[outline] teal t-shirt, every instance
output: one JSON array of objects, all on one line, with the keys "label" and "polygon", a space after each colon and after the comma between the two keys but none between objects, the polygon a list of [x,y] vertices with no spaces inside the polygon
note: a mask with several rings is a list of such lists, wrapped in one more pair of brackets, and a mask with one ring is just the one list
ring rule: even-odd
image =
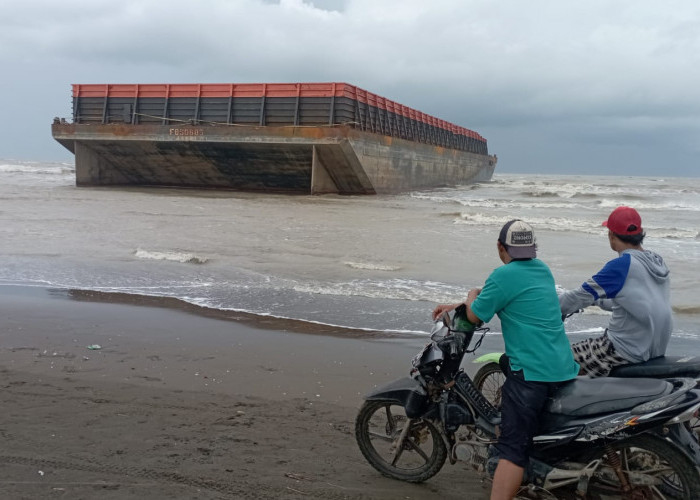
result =
[{"label": "teal t-shirt", "polygon": [[517,371],[522,369],[525,380],[544,382],[559,382],[572,379],[578,375],[579,366],[574,360],[572,350],[561,319],[561,311],[553,277],[547,265],[538,259],[515,260],[494,270],[488,278],[480,294],[471,306],[472,312],[484,322],[490,321],[494,315],[498,315],[501,323],[506,353],[509,357],[512,370]]}]

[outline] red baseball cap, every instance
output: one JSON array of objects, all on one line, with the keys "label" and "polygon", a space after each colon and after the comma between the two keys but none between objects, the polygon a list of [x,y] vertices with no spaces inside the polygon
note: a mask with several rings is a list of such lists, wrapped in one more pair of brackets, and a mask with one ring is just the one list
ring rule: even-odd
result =
[{"label": "red baseball cap", "polygon": [[615,234],[624,235],[634,235],[639,234],[643,231],[642,226],[641,218],[638,212],[633,208],[625,206],[620,206],[611,213],[607,220],[601,224],[605,226]]}]

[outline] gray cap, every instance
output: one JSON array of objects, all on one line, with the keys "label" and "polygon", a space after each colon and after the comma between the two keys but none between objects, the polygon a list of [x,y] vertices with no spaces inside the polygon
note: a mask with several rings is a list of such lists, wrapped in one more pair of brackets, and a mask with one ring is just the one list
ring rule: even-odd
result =
[{"label": "gray cap", "polygon": [[521,220],[516,219],[506,223],[501,230],[499,237],[501,244],[505,246],[508,253],[514,259],[536,258],[536,239],[532,227]]}]

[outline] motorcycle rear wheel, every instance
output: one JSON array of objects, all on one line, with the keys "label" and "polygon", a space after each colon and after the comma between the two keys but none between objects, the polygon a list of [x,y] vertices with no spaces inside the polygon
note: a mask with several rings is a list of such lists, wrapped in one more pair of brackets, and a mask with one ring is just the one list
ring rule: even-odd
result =
[{"label": "motorcycle rear wheel", "polygon": [[495,362],[489,362],[479,369],[473,378],[474,385],[486,398],[495,408],[500,409],[501,403],[501,393],[502,387],[505,381],[505,375],[501,369],[499,364]]},{"label": "motorcycle rear wheel", "polygon": [[[693,462],[672,443],[653,435],[642,434],[633,438],[610,444],[611,452],[609,456],[601,449],[587,457],[587,460],[603,458],[603,465],[591,477],[586,497],[590,499],[607,498],[611,495],[619,495],[623,498],[692,500],[700,498],[700,475]],[[639,474],[648,479],[653,478],[655,484],[641,484],[642,480],[632,480],[632,491],[623,493],[620,481],[610,466],[616,461],[620,462],[622,471],[629,477]]]},{"label": "motorcycle rear wheel", "polygon": [[[447,448],[440,432],[434,424],[425,419],[408,419],[402,406],[388,400],[386,401],[365,401],[356,418],[355,433],[357,443],[363,455],[374,468],[387,477],[413,483],[420,483],[434,476],[443,466],[447,457]],[[403,433],[407,422],[411,426]]]}]

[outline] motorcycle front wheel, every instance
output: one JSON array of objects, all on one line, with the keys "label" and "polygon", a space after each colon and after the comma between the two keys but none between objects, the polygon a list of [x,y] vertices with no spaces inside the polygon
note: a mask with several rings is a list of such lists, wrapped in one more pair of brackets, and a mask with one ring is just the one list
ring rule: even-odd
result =
[{"label": "motorcycle front wheel", "polygon": [[[592,499],[606,499],[613,495],[622,495],[622,498],[694,500],[700,498],[700,476],[693,462],[673,444],[656,436],[643,434],[630,439],[613,443],[605,449],[600,449],[586,459],[602,458],[602,465],[591,477],[586,497]],[[625,481],[629,482],[629,490],[625,491],[619,474],[614,470],[618,467]]]},{"label": "motorcycle front wheel", "polygon": [[365,401],[356,418],[355,431],[356,440],[363,455],[376,470],[388,477],[412,483],[422,482],[434,476],[444,465],[447,455],[447,448],[440,432],[434,424],[425,419],[409,419],[406,415],[403,407],[391,401]]}]

